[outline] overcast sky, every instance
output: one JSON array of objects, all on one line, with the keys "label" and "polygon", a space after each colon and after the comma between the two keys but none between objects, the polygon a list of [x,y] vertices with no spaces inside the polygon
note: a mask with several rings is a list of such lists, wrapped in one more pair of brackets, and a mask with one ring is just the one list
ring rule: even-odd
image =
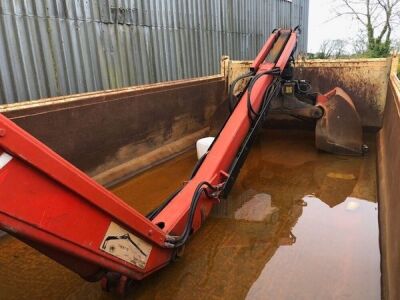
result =
[{"label": "overcast sky", "polygon": [[309,20],[308,43],[308,52],[317,52],[321,44],[324,40],[335,39],[343,39],[348,40],[355,36],[359,30],[358,29],[356,21],[354,21],[349,17],[334,18],[333,20],[329,21],[334,15],[333,10],[335,6],[335,1],[319,0],[310,0]]},{"label": "overcast sky", "polygon": [[[349,16],[331,19],[335,15],[333,11],[338,4],[338,1],[318,0],[310,0],[308,42],[308,52],[317,52],[319,49],[321,44],[324,40],[335,39],[342,39],[349,40],[355,37],[359,31],[358,23]],[[399,32],[394,32],[393,37],[399,39]],[[349,50],[351,50],[351,46],[349,46]]]}]

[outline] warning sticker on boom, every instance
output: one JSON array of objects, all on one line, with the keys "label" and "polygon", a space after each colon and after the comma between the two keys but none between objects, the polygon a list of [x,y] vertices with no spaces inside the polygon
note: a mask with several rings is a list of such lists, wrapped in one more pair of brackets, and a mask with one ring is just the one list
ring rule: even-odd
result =
[{"label": "warning sticker on boom", "polygon": [[100,249],[105,252],[109,254],[119,258],[140,268],[144,269],[148,260],[152,247],[152,246],[138,237],[129,232],[115,223],[111,222],[109,227],[101,244]]}]

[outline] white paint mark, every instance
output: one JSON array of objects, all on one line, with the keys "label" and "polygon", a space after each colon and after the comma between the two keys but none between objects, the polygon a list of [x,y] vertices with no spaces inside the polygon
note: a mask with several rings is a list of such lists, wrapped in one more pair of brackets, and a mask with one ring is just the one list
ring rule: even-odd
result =
[{"label": "white paint mark", "polygon": [[13,158],[12,156],[7,153],[6,154],[5,152],[0,155],[0,169],[4,168]]}]

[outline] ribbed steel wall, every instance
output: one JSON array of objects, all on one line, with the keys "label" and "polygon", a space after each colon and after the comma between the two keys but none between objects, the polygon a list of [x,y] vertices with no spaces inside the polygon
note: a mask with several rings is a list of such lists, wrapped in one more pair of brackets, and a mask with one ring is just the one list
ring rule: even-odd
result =
[{"label": "ribbed steel wall", "polygon": [[221,55],[225,54],[234,59],[250,59],[255,56],[272,30],[277,27],[292,27],[301,23],[303,31],[298,49],[305,52],[307,44],[308,0],[122,0],[118,1],[62,0],[37,1],[33,0],[0,0],[0,104],[47,97],[171,80],[209,75],[219,73],[219,62]]}]

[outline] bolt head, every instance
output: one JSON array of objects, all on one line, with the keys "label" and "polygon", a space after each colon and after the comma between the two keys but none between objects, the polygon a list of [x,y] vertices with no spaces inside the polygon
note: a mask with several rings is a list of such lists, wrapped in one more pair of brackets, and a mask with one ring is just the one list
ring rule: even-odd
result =
[{"label": "bolt head", "polygon": [[4,137],[6,133],[6,130],[4,128],[0,128],[0,137]]}]

